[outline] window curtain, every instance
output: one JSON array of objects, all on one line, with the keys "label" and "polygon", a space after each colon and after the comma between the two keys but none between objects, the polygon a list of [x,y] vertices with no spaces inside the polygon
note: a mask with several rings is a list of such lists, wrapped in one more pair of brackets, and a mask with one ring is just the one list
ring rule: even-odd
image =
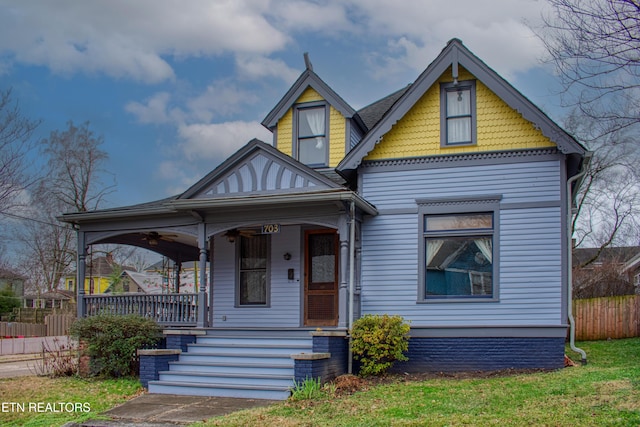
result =
[{"label": "window curtain", "polygon": [[439,251],[442,247],[444,243],[444,240],[438,239],[428,239],[427,242],[427,266],[429,266]]},{"label": "window curtain", "polygon": [[483,255],[488,261],[490,263],[492,263],[492,239],[490,238],[479,238],[474,240],[475,243]]},{"label": "window curtain", "polygon": [[471,113],[470,90],[451,91],[447,92],[447,128],[448,142],[464,142],[471,141]]},{"label": "window curtain", "polygon": [[[319,108],[317,109],[313,109],[307,110],[305,115],[307,123],[311,131],[312,135],[324,135],[325,133],[324,128],[325,126],[324,109]],[[316,137],[316,149],[322,149],[324,146],[324,137]]]}]

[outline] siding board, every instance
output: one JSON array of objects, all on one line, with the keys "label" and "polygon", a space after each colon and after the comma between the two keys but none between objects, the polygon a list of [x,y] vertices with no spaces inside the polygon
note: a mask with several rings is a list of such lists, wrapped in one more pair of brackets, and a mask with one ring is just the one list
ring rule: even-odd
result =
[{"label": "siding board", "polygon": [[[418,303],[418,275],[419,213],[383,214],[365,219],[363,226],[362,252],[362,313],[384,313],[401,314],[415,327],[462,326],[475,325],[498,326],[537,325],[562,325],[562,267],[560,162],[556,161],[539,162],[415,170],[378,170],[365,167],[362,178],[363,196],[380,210],[417,209],[416,199],[458,198],[462,199],[484,195],[502,195],[501,203],[510,206],[499,211],[499,275],[498,302],[452,302]],[[540,207],[534,207],[536,202],[545,203]],[[522,202],[523,208],[513,207]]]}]

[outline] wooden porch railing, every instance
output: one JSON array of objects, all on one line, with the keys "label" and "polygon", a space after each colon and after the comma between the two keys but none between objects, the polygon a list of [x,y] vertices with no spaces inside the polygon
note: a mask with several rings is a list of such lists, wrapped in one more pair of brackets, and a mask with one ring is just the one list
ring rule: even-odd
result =
[{"label": "wooden porch railing", "polygon": [[187,326],[193,326],[197,325],[198,307],[198,294],[174,293],[170,294],[135,294],[113,295],[84,295],[85,312],[87,317],[104,314],[109,315],[120,315],[135,314],[154,319],[158,323],[162,325]]}]

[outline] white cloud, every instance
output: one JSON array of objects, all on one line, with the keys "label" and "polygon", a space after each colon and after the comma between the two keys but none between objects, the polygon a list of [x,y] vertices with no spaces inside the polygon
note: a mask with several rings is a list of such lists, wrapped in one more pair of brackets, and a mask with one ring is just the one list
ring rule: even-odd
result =
[{"label": "white cloud", "polygon": [[221,80],[211,84],[199,95],[187,101],[187,105],[191,116],[194,120],[209,122],[215,117],[223,116],[226,117],[242,112],[244,106],[255,104],[260,99],[255,92],[241,89],[235,84],[227,80]]},{"label": "white cloud", "polygon": [[18,62],[49,67],[54,73],[71,74],[78,72],[101,73],[113,77],[124,77],[148,83],[154,83],[174,78],[174,72],[165,57],[181,58],[232,53],[268,54],[283,49],[289,39],[287,35],[275,28],[263,16],[270,3],[266,0],[225,0],[215,1],[203,0],[184,2],[160,2],[153,0],[114,0],[99,2],[78,2],[74,0],[64,0],[53,2],[17,2],[1,0],[0,7],[4,11],[0,16],[0,53]]},{"label": "white cloud", "polygon": [[271,59],[263,56],[249,55],[236,55],[236,66],[241,77],[247,78],[252,80],[256,80],[267,77],[273,77],[278,78],[288,84],[292,84],[300,74],[300,71],[289,67],[283,60]]},{"label": "white cloud", "polygon": [[171,96],[168,92],[160,92],[147,99],[145,104],[133,101],[126,104],[125,109],[128,112],[134,115],[140,123],[147,124],[157,124],[166,123],[170,121],[169,115],[167,111],[167,106]]},{"label": "white cloud", "polygon": [[256,122],[235,121],[226,123],[206,124],[197,124],[180,126],[178,130],[179,137],[183,141],[180,145],[180,150],[188,161],[215,160],[218,164],[252,139],[257,138],[271,144],[272,134],[260,124]]}]

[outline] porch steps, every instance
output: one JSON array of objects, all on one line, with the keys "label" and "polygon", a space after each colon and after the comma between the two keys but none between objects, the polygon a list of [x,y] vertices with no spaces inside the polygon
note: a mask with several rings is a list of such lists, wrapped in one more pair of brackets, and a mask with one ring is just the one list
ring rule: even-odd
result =
[{"label": "porch steps", "polygon": [[284,400],[290,395],[290,390],[294,385],[294,360],[290,357],[293,353],[312,352],[312,341],[308,330],[282,330],[254,329],[252,330],[209,330],[206,335],[197,336],[196,343],[189,345],[187,351],[181,354],[178,361],[170,363],[169,370],[160,372],[158,381],[149,381],[149,393],[188,395],[234,397],[261,399]]}]

